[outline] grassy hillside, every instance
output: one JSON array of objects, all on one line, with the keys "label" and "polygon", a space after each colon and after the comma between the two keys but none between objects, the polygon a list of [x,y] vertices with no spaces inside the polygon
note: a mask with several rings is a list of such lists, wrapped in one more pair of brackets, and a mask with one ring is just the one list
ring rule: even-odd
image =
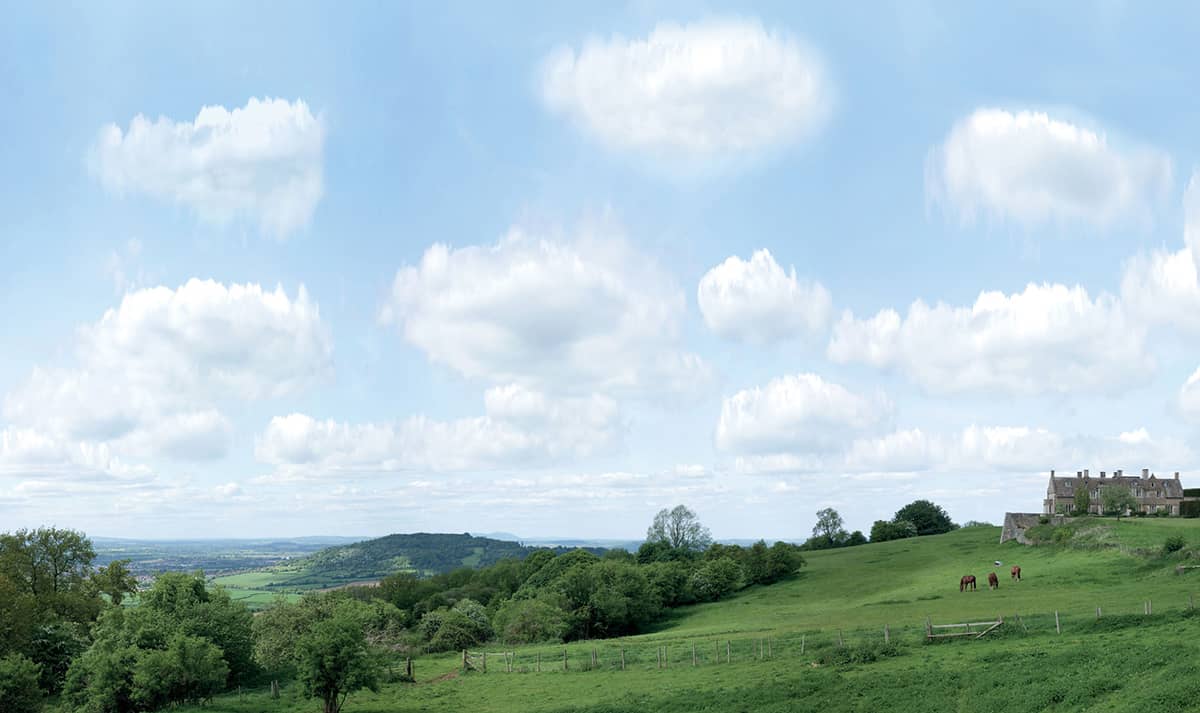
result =
[{"label": "grassy hillside", "polygon": [[[643,711],[1142,711],[1200,711],[1200,617],[1187,609],[1190,593],[1200,593],[1200,569],[1178,576],[1173,569],[1183,555],[1167,558],[1132,555],[1130,549],[1150,549],[1156,538],[1177,532],[1200,543],[1200,522],[1150,519],[1117,524],[1094,520],[1089,525],[1114,526],[1106,541],[1126,548],[1080,549],[1064,545],[1029,548],[1014,543],[998,544],[999,528],[973,528],[944,535],[808,554],[809,566],[793,581],[748,590],[726,601],[685,608],[655,633],[615,640],[516,649],[516,673],[507,673],[499,656],[491,656],[488,674],[459,674],[457,655],[419,657],[416,662],[417,684],[386,684],[380,692],[353,695],[346,713],[481,710],[529,713]],[[203,710],[212,712],[311,711],[320,708],[289,686],[279,702],[260,692],[222,697]],[[1007,625],[989,639],[923,644],[924,617],[939,623],[986,620],[1004,615]],[[977,592],[959,593],[959,576],[973,572],[982,585]],[[999,591],[987,591],[986,574],[994,569],[1002,575]],[[1025,580],[1011,583],[1007,571],[1014,562],[1023,568]],[[666,670],[657,668],[658,647],[665,647],[672,663]],[[772,658],[758,659],[759,640],[770,638]],[[894,647],[882,648],[882,626],[889,625]],[[593,648],[599,653],[600,670],[586,671]],[[1154,616],[1142,615],[1146,599],[1153,600]],[[1054,611],[1059,611],[1063,634],[1055,634]],[[564,650],[570,659],[570,671],[561,671]],[[627,671],[619,671],[620,651],[625,651]],[[728,640],[732,663],[723,663]],[[699,666],[691,667],[693,643]],[[532,672],[540,656],[543,672]]]}]

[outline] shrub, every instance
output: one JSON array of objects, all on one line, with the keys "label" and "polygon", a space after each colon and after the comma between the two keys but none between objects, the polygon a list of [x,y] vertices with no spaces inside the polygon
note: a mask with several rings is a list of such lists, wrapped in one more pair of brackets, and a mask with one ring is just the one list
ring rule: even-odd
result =
[{"label": "shrub", "polygon": [[1185,539],[1179,535],[1175,535],[1167,538],[1164,543],[1163,548],[1163,554],[1165,555],[1173,553],[1183,549],[1186,544]]},{"label": "shrub", "polygon": [[883,659],[900,655],[902,651],[898,645],[893,643],[880,643],[873,642],[834,648],[827,651],[819,657],[819,663],[827,665],[843,665],[871,663]]},{"label": "shrub", "polygon": [[18,654],[11,654],[0,659],[0,709],[6,713],[35,713],[42,709],[42,692],[39,686],[40,667],[28,658]]},{"label": "shrub", "polygon": [[494,628],[501,639],[506,643],[526,644],[548,641],[561,641],[567,629],[566,617],[562,609],[546,599],[540,599],[508,600],[501,605],[494,618]]}]

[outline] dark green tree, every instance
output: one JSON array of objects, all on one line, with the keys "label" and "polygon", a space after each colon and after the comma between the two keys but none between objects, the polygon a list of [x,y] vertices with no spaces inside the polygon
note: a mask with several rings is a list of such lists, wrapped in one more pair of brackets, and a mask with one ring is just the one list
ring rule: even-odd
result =
[{"label": "dark green tree", "polygon": [[817,519],[812,531],[812,537],[817,538],[825,538],[836,547],[841,545],[848,537],[843,520],[839,513],[833,508],[824,508],[816,513]]},{"label": "dark green tree", "polygon": [[1085,515],[1089,513],[1091,502],[1090,496],[1086,487],[1080,487],[1075,490],[1073,501],[1074,509],[1074,513],[1078,515]]},{"label": "dark green tree", "polygon": [[93,572],[91,576],[92,583],[96,590],[107,596],[112,604],[119,606],[126,596],[136,594],[138,587],[137,580],[130,571],[128,567],[130,559],[112,561],[108,565]]},{"label": "dark green tree", "polygon": [[892,522],[906,521],[911,522],[915,527],[919,536],[938,534],[949,532],[957,528],[944,509],[928,500],[916,500],[897,511]]},{"label": "dark green tree", "polygon": [[321,699],[324,713],[339,713],[349,694],[362,689],[378,690],[379,665],[368,648],[360,619],[346,608],[340,607],[331,618],[318,622],[298,640],[296,645],[297,677],[306,696]]},{"label": "dark green tree", "polygon": [[43,694],[39,686],[40,671],[38,665],[28,658],[19,654],[11,654],[0,658],[0,711],[7,713],[36,713],[43,709]]}]

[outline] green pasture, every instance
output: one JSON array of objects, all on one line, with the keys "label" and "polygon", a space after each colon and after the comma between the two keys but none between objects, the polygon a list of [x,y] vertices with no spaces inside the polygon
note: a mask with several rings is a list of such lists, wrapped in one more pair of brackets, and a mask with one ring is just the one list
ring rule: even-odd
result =
[{"label": "green pasture", "polygon": [[[1186,556],[1152,557],[1130,553],[1130,549],[1155,549],[1171,533],[1200,542],[1200,521],[1148,519],[1117,523],[1093,518],[1089,526],[1111,526],[1106,549],[998,544],[999,528],[971,528],[944,535],[805,554],[810,562],[797,579],[748,590],[728,600],[681,609],[655,632],[621,639],[534,647],[488,646],[488,673],[461,673],[461,654],[416,657],[416,684],[385,683],[379,692],[352,694],[345,713],[449,712],[471,710],[522,713],[610,713],[618,711],[872,711],[1200,711],[1200,616],[1188,608],[1190,594],[1200,594],[1200,570],[1174,571]],[[274,702],[261,688],[221,697],[194,713],[302,712],[319,710],[319,703],[301,698],[294,685],[285,685],[282,698]],[[986,639],[924,644],[924,618],[943,624],[999,618],[1006,624]],[[959,577],[970,572],[979,579],[978,591],[959,593]],[[1001,577],[999,591],[988,591],[985,576],[993,570]],[[1007,574],[1012,563],[1022,566],[1024,579],[1014,583]],[[893,647],[882,646],[884,624],[888,626]],[[513,673],[500,651],[514,652]],[[1154,615],[1144,616],[1144,601],[1152,600]],[[659,651],[668,654],[667,668],[659,668]],[[597,670],[590,670],[592,651],[597,653]],[[1056,610],[1063,633],[1054,631]]]}]

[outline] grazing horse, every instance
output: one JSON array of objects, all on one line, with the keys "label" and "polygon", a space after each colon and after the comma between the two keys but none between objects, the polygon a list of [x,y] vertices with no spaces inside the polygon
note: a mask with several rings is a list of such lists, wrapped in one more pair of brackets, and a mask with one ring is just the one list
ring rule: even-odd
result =
[{"label": "grazing horse", "polygon": [[976,589],[976,579],[974,575],[964,575],[960,581],[960,592],[966,591],[968,588],[973,591]]},{"label": "grazing horse", "polygon": [[998,578],[995,572],[988,573],[988,582],[989,590],[994,589],[998,589]]},{"label": "grazing horse", "polygon": [[1021,579],[1021,569],[1018,565],[1013,565],[1011,569],[1011,577],[1013,580],[1020,581]]}]

